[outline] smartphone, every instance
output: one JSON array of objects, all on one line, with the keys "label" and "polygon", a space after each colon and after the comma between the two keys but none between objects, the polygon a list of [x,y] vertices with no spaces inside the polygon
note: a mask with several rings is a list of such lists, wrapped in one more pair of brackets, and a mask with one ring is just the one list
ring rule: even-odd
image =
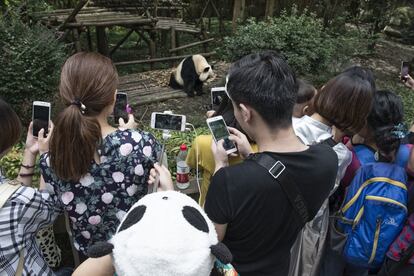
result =
[{"label": "smartphone", "polygon": [[117,92],[116,95],[116,100],[113,113],[114,113],[114,116],[115,124],[118,124],[119,122],[119,118],[123,118],[124,122],[127,122],[128,120],[128,115],[127,108],[128,102],[127,93],[123,92]]},{"label": "smartphone", "polygon": [[228,138],[230,135],[226,124],[222,116],[215,116],[217,117],[208,118],[207,120],[207,124],[211,132],[216,143],[221,140],[224,139],[224,144],[223,144],[225,151],[226,149],[227,154],[233,153],[237,151],[237,148],[235,144],[230,140]]},{"label": "smartphone", "polygon": [[[153,184],[148,187],[148,191],[147,194],[153,193],[157,192],[157,191],[159,184],[160,177],[158,173],[155,179],[154,184]],[[164,163],[165,151],[165,146],[163,143],[162,146],[161,150],[158,154],[157,161],[160,166],[165,165]],[[169,165],[165,166],[168,167],[168,166]]]},{"label": "smartphone", "polygon": [[164,113],[153,112],[151,115],[151,127],[156,129],[167,130],[181,131],[185,131],[186,123],[186,117],[185,115],[181,115]]},{"label": "smartphone", "polygon": [[38,101],[34,101],[33,104],[32,112],[33,130],[33,136],[38,137],[38,133],[42,128],[45,130],[44,134],[44,138],[48,132],[49,123],[50,119],[51,104],[48,102]]},{"label": "smartphone", "polygon": [[410,74],[410,63],[408,62],[402,61],[401,64],[401,71],[400,76],[401,74],[401,80],[406,81],[406,76]]},{"label": "smartphone", "polygon": [[211,106],[214,111],[221,103],[222,103],[223,99],[228,97],[225,91],[225,87],[213,87],[211,90]]}]

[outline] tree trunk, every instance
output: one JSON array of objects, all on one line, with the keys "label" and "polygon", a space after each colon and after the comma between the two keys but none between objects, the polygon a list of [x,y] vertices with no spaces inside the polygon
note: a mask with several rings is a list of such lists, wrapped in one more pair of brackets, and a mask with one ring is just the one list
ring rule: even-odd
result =
[{"label": "tree trunk", "polygon": [[232,25],[232,29],[233,33],[236,31],[237,27],[237,22],[239,19],[243,19],[245,8],[245,0],[235,0],[234,3],[233,14]]},{"label": "tree trunk", "polygon": [[273,17],[274,14],[275,4],[276,1],[274,0],[267,0],[266,3],[265,18],[272,17]]}]

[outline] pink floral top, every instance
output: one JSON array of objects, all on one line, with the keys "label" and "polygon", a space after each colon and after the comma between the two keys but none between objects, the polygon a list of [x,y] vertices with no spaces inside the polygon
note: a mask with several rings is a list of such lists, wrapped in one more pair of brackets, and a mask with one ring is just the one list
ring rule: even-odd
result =
[{"label": "pink floral top", "polygon": [[[132,205],[147,193],[147,183],[149,172],[157,158],[158,153],[161,149],[160,145],[152,135],[146,132],[130,130],[117,130],[109,135],[103,140],[98,152],[100,156],[100,165],[92,160],[89,172],[77,182],[71,182],[60,180],[54,173],[49,163],[49,158],[47,153],[41,156],[40,163],[41,171],[46,183],[52,186],[58,197],[59,202],[68,213],[74,238],[74,247],[85,255],[89,246],[99,241],[106,241],[111,238],[124,215]],[[81,151],[78,158],[83,158]]]}]

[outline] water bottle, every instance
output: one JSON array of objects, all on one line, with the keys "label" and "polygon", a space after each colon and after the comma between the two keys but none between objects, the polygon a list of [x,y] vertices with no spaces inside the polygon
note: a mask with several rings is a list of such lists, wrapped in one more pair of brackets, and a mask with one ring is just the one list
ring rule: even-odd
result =
[{"label": "water bottle", "polygon": [[187,189],[190,185],[189,179],[189,175],[190,169],[186,162],[187,152],[187,147],[184,143],[180,146],[180,150],[177,156],[177,167],[176,180],[176,184],[179,189]]}]

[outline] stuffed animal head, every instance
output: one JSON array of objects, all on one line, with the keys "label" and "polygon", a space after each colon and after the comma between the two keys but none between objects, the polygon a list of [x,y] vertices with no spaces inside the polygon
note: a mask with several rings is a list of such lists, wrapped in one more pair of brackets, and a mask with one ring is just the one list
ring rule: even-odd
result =
[{"label": "stuffed animal head", "polygon": [[177,275],[184,276],[195,275],[200,276],[209,275],[212,269],[215,257],[225,264],[231,262],[231,254],[225,245],[219,242],[214,226],[202,209],[193,199],[181,193],[173,191],[167,191],[150,194],[144,197],[131,207],[123,219],[115,234],[109,242],[98,243],[90,247],[88,252],[90,257],[100,257],[112,253],[114,265],[118,275],[132,276],[143,275]]},{"label": "stuffed animal head", "polygon": [[195,68],[201,82],[204,82],[211,78],[214,78],[215,76],[212,67],[202,55],[195,55],[194,54],[193,59],[195,66]]}]

